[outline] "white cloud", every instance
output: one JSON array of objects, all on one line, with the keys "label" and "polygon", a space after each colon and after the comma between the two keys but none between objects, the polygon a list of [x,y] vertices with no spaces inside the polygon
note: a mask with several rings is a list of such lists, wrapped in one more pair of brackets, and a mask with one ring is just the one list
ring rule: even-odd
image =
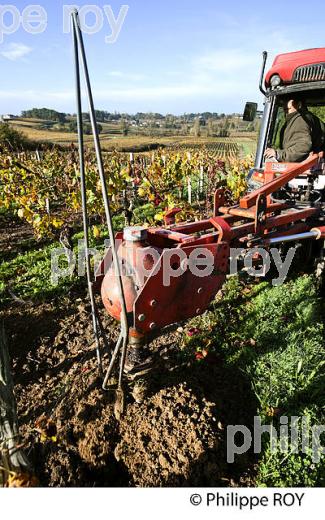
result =
[{"label": "white cloud", "polygon": [[26,44],[18,43],[10,43],[0,53],[3,57],[12,61],[16,61],[24,57],[30,53],[31,51],[32,53],[32,48],[25,45]]},{"label": "white cloud", "polygon": [[118,70],[115,70],[108,72],[108,76],[112,77],[113,78],[122,79],[125,81],[142,81],[146,79],[146,77],[144,74],[134,73],[126,73]]},{"label": "white cloud", "polygon": [[[166,73],[162,70],[160,74],[148,79],[140,72],[134,75],[130,72],[118,69],[107,71],[105,76],[110,79],[99,82],[93,79],[95,103],[97,107],[104,107],[108,109],[131,110],[135,107],[140,110],[166,110],[161,107],[171,107],[167,109],[179,113],[184,110],[189,112],[192,107],[220,111],[224,111],[227,106],[240,110],[246,100],[259,98],[258,83],[262,57],[258,51],[251,49],[247,51],[235,48],[230,49],[213,49],[200,55],[188,57],[186,71],[179,70],[180,74],[174,76]],[[55,91],[32,89],[25,91],[0,91],[0,101],[4,103],[9,100],[14,104],[21,106],[31,105],[36,106],[42,105],[64,110],[73,111],[75,106],[75,93],[73,89],[64,89]],[[87,99],[83,95],[84,107]]]},{"label": "white cloud", "polygon": [[152,100],[171,99],[189,97],[207,93],[207,89],[203,88],[199,85],[191,84],[181,85],[166,85],[147,87],[143,87],[119,89],[106,89],[96,90],[94,93],[97,99],[108,100],[110,99],[116,101],[131,101],[132,99],[140,101]]},{"label": "white cloud", "polygon": [[245,52],[239,49],[220,49],[205,54],[199,57],[194,59],[194,67],[201,71],[219,73],[230,73],[235,76],[239,70],[253,66],[260,57],[254,53]]},{"label": "white cloud", "polygon": [[[261,54],[253,48],[248,51],[235,48],[229,49],[215,49],[200,55],[188,59],[187,70],[174,77],[163,72],[151,79],[150,86],[144,76],[136,75],[137,83],[131,83],[132,74],[118,70],[107,71],[105,75],[113,80],[99,83],[94,79],[94,97],[96,105],[118,110],[122,107],[136,107],[143,110],[155,109],[160,110],[162,106],[171,106],[175,112],[180,112],[178,107],[193,106],[200,106],[221,111],[224,104],[240,109],[248,98],[256,99],[259,95],[258,88],[258,83],[261,64]],[[11,100],[35,106],[39,104],[53,106],[59,108],[68,107],[68,110],[74,110],[75,100],[75,90],[65,89],[56,91],[31,89],[27,91],[0,91],[0,101]],[[130,82],[126,81],[129,76]]]},{"label": "white cloud", "polygon": [[[104,102],[111,103],[117,103],[133,101],[137,101],[144,104],[149,101],[176,100],[193,99],[202,96],[211,96],[216,97],[219,95],[227,96],[236,94],[237,86],[228,81],[225,81],[219,85],[190,82],[177,85],[166,85],[146,87],[126,88],[122,89],[118,88],[95,88],[93,93],[96,104]],[[26,102],[35,102],[43,104],[54,102],[74,102],[75,98],[75,94],[74,90],[51,91],[39,91],[35,90],[21,91],[6,91],[2,90],[0,93],[0,100],[23,100]],[[86,101],[85,93],[83,93],[83,100]]]},{"label": "white cloud", "polygon": [[[141,101],[149,100],[158,100],[162,98],[176,98],[191,97],[200,94],[212,93],[214,89],[198,85],[188,84],[187,85],[148,87],[127,88],[123,89],[116,88],[94,89],[94,95],[95,101],[128,101],[133,99]],[[15,100],[23,99],[27,101],[37,101],[43,103],[47,101],[72,101],[76,98],[74,90],[51,91],[39,91],[35,90],[21,91],[6,91],[2,90],[0,93],[0,100],[10,99]],[[85,99],[85,93],[83,93],[83,99]]]},{"label": "white cloud", "polygon": [[114,70],[116,71],[112,71],[107,74],[112,77],[117,77],[119,78],[123,76],[123,73],[120,71]]},{"label": "white cloud", "polygon": [[57,92],[30,90],[24,90],[22,91],[18,90],[14,90],[8,91],[0,90],[0,100],[8,100],[6,99],[15,100],[24,100],[32,102],[37,102],[43,104],[47,101],[69,101],[75,99],[75,94],[73,90],[69,91],[57,91]]}]

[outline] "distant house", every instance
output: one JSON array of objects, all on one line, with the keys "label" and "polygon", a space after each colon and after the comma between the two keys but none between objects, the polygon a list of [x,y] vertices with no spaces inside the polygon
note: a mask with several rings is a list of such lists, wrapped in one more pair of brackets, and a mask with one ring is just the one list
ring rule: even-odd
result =
[{"label": "distant house", "polygon": [[15,119],[15,116],[11,114],[6,114],[1,116],[1,121],[4,122],[11,121],[9,120]]}]

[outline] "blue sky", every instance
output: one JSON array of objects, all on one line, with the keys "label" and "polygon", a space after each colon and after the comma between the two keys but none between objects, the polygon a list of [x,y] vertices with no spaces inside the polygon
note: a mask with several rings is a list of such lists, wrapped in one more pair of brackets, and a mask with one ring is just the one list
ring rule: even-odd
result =
[{"label": "blue sky", "polygon": [[[146,0],[102,0],[95,3],[99,9],[110,4],[116,19],[123,4],[130,6],[116,43],[105,43],[105,38],[112,32],[106,15],[102,30],[95,34],[84,36],[96,107],[110,111],[148,111],[177,113],[206,111],[227,112],[241,111],[246,100],[261,102],[258,87],[262,50],[270,51],[269,64],[277,53],[324,46],[324,3],[320,0],[308,0],[308,14],[296,0],[264,2],[253,0],[239,1],[227,0],[159,0],[154,2]],[[14,34],[4,35],[0,48],[1,81],[0,86],[0,113],[19,113],[24,109],[44,106],[67,112],[75,112],[74,86],[71,35],[63,33],[63,6],[74,2],[39,0],[39,4],[46,10],[48,17],[46,30],[40,34],[28,34],[22,26]],[[24,1],[10,0],[21,13],[29,3]],[[12,18],[7,13],[0,20],[1,27],[12,24]],[[95,17],[89,14],[86,20],[89,26],[93,25]],[[95,4],[94,0],[76,3],[80,6]]]}]

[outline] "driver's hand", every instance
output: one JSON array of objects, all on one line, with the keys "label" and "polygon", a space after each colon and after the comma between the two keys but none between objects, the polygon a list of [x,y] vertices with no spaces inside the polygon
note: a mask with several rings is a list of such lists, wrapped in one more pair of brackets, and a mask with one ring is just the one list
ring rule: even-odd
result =
[{"label": "driver's hand", "polygon": [[271,158],[275,158],[276,160],[276,150],[272,148],[267,148],[264,155],[265,157],[271,159]]}]

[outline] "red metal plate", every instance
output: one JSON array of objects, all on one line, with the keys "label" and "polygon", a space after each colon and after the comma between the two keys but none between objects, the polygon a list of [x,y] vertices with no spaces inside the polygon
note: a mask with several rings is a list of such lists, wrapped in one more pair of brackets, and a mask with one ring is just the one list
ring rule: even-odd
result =
[{"label": "red metal plate", "polygon": [[[164,285],[163,266],[164,262],[168,263],[168,256],[172,254],[169,250],[165,250],[157,265],[153,270],[153,275],[149,277],[146,283],[134,304],[134,320],[135,328],[139,331],[145,333],[194,316],[200,314],[206,310],[209,304],[224,282],[228,267],[229,255],[229,245],[225,243],[205,245],[202,249],[210,251],[214,258],[214,271],[211,275],[202,277],[194,275],[188,268],[181,276],[170,278],[170,286]],[[188,259],[194,250],[198,250],[197,246],[189,246],[182,249]],[[173,263],[172,257],[169,263]]]}]

